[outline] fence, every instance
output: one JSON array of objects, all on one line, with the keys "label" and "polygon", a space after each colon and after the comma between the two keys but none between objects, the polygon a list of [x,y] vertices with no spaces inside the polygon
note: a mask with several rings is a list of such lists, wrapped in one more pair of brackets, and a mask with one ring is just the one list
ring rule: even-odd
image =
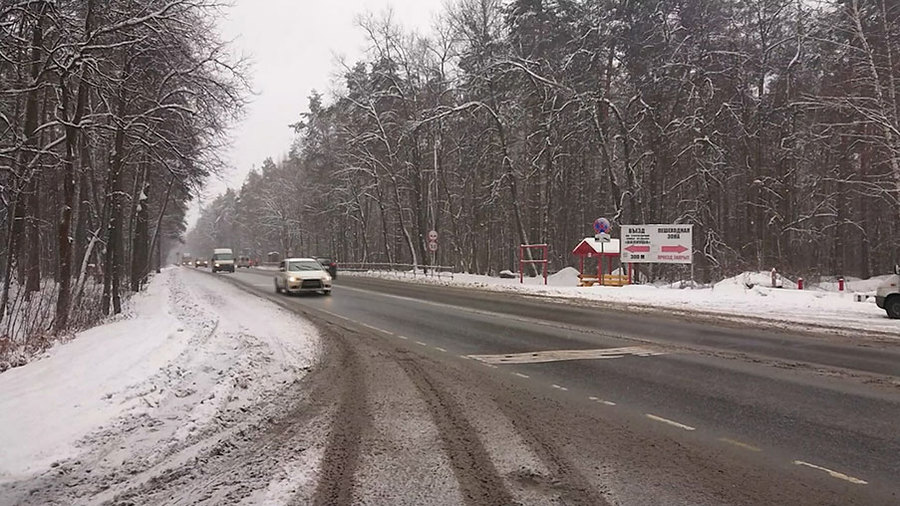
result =
[{"label": "fence", "polygon": [[453,279],[455,269],[451,266],[415,266],[411,264],[381,263],[338,263],[338,273],[345,272],[368,273],[384,273],[397,278],[422,278]]}]

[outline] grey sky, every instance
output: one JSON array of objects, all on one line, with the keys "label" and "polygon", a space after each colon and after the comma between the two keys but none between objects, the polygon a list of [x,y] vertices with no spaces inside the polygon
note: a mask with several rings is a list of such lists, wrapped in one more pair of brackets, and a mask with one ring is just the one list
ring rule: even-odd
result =
[{"label": "grey sky", "polygon": [[[306,109],[307,99],[313,89],[326,94],[333,86],[337,57],[345,57],[348,62],[358,60],[365,48],[364,35],[355,22],[356,16],[369,12],[380,14],[392,6],[395,20],[407,28],[413,28],[422,33],[429,33],[435,16],[442,11],[443,0],[235,0],[235,5],[226,11],[228,15],[219,25],[225,40],[233,40],[236,51],[250,57],[254,63],[252,81],[257,95],[253,97],[243,122],[232,130],[233,147],[225,156],[231,166],[227,172],[210,180],[200,204],[213,198],[228,187],[239,188],[250,169],[259,166],[266,157],[282,158],[289,149],[294,136],[288,125],[298,120],[300,113]],[[189,226],[196,222],[198,205],[196,200],[188,217]]]}]

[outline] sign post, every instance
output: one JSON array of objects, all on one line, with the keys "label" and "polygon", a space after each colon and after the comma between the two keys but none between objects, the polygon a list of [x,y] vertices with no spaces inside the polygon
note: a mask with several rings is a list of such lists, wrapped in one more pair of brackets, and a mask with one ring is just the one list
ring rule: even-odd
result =
[{"label": "sign post", "polygon": [[436,263],[436,253],[438,249],[438,232],[435,230],[430,230],[428,233],[428,241],[427,248],[431,254],[431,261],[432,271],[434,270],[434,266]]}]

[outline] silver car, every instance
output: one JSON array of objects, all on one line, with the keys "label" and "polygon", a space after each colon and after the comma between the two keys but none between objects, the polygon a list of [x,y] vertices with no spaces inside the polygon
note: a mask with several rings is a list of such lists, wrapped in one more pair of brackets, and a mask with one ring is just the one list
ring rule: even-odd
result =
[{"label": "silver car", "polygon": [[287,258],[280,262],[279,269],[274,278],[275,292],[280,293],[292,293],[315,292],[325,295],[331,295],[332,283],[332,277],[315,258]]}]

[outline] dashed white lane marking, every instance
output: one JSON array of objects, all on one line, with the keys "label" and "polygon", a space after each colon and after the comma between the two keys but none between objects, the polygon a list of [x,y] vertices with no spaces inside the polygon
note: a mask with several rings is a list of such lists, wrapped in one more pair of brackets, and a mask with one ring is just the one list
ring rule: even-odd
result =
[{"label": "dashed white lane marking", "polygon": [[479,355],[470,355],[470,357],[480,361],[499,365],[510,364],[525,364],[572,360],[601,359],[610,359],[621,358],[625,356],[645,357],[661,355],[666,353],[648,346],[632,346],[628,347],[573,350],[553,350],[507,354]]},{"label": "dashed white lane marking", "polygon": [[447,350],[443,348],[439,347],[435,347],[435,349],[441,352],[447,352]]},{"label": "dashed white lane marking", "polygon": [[741,448],[748,450],[756,452],[761,452],[761,449],[752,445],[739,441],[732,439],[723,437],[718,440]]},{"label": "dashed white lane marking", "polygon": [[588,399],[592,401],[598,402],[609,406],[615,406],[616,404],[615,402],[604,400],[594,396],[589,396]]},{"label": "dashed white lane marking", "polygon": [[555,384],[553,384],[552,387],[563,391],[568,391],[568,388]]},{"label": "dashed white lane marking", "polygon": [[428,346],[428,344],[424,342],[420,341],[416,341],[416,344],[418,344],[422,346]]},{"label": "dashed white lane marking", "polygon": [[695,428],[684,424],[648,413],[644,415],[650,419],[656,421],[668,424],[688,431],[692,431],[696,430]]},{"label": "dashed white lane marking", "polygon": [[408,340],[409,338],[405,336],[401,335],[398,335],[397,337],[404,340]]},{"label": "dashed white lane marking", "polygon": [[522,373],[516,372],[514,374],[519,377],[527,379],[531,377],[527,375]]},{"label": "dashed white lane marking", "polygon": [[826,472],[832,477],[844,480],[856,484],[865,485],[869,482],[835,471],[831,470],[821,466],[798,460],[794,460],[792,464],[808,467]]}]

